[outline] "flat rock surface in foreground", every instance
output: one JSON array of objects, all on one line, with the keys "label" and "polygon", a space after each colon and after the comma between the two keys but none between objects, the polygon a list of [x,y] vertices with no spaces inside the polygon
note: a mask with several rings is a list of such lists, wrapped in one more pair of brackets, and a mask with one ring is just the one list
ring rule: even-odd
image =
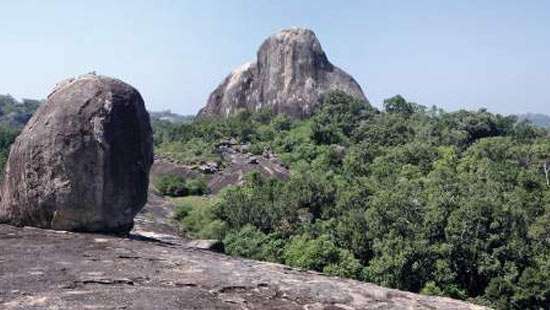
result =
[{"label": "flat rock surface in foreground", "polygon": [[436,298],[383,288],[371,284],[325,276],[315,273],[301,272],[276,264],[262,263],[163,243],[142,241],[95,234],[83,234],[0,225],[0,309],[7,309],[333,309],[479,309],[475,306],[446,298]]}]

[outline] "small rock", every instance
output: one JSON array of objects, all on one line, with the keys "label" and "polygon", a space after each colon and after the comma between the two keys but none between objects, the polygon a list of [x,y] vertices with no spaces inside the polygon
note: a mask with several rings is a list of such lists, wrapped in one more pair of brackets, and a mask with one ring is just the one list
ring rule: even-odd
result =
[{"label": "small rock", "polygon": [[252,156],[248,158],[248,163],[251,164],[258,164],[258,160],[257,157],[253,156]]},{"label": "small rock", "polygon": [[249,151],[250,149],[250,145],[248,144],[243,144],[238,146],[238,151],[242,153],[245,153]]},{"label": "small rock", "polygon": [[224,249],[223,244],[221,241],[213,239],[204,239],[206,240],[196,239],[198,240],[194,240],[187,242],[186,246],[205,250],[209,250],[215,252],[223,253]]},{"label": "small rock", "polygon": [[202,164],[201,163],[198,167],[198,170],[206,174],[213,174],[219,171],[219,164],[216,162],[207,162]]}]

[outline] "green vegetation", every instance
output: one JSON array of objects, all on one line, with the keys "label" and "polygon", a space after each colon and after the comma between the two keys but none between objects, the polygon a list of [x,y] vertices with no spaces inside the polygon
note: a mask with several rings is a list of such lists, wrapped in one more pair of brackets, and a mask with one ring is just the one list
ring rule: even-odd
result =
[{"label": "green vegetation", "polygon": [[[19,133],[19,130],[11,128],[7,126],[0,126],[0,171],[3,171],[5,165],[8,158],[10,147]],[[3,176],[3,172],[1,175]]]},{"label": "green vegetation", "polygon": [[548,307],[550,299],[550,189],[546,173],[550,155],[550,140],[547,132],[511,116],[507,117],[481,110],[476,112],[460,111],[449,113],[435,107],[430,109],[407,101],[399,96],[386,100],[383,112],[338,91],[327,96],[323,105],[311,119],[293,120],[264,111],[246,113],[224,120],[197,121],[184,125],[156,128],[159,150],[175,150],[175,144],[202,150],[202,155],[215,156],[215,143],[223,138],[234,138],[251,144],[251,149],[257,153],[270,148],[291,168],[292,174],[287,182],[267,179],[258,174],[249,174],[243,186],[228,188],[204,206],[191,203],[180,207],[179,217],[189,234],[203,238],[220,238],[229,254],[276,262],[416,292],[465,299],[503,309],[536,309]]},{"label": "green vegetation", "polygon": [[21,101],[16,100],[16,99],[9,95],[0,95],[0,126],[4,127],[21,129],[31,117],[34,112],[42,102],[38,100],[24,99]]},{"label": "green vegetation", "polygon": [[[0,95],[0,171],[3,171],[9,154],[9,148],[19,133],[21,129],[30,118],[32,114],[42,102],[37,100],[24,99],[20,102],[9,95]],[[2,173],[0,177],[4,177]]]},{"label": "green vegetation", "polygon": [[204,161],[221,161],[220,155],[216,151],[217,143],[226,138],[234,138],[243,143],[252,143],[251,151],[256,153],[261,152],[276,135],[280,128],[290,125],[290,120],[283,117],[274,117],[267,109],[254,114],[244,112],[234,117],[220,120],[197,120],[193,122],[179,125],[167,122],[158,123],[153,127],[157,154],[177,160],[183,163],[194,164]]},{"label": "green vegetation", "polygon": [[205,239],[212,238],[221,240],[226,229],[224,223],[216,219],[213,212],[213,209],[217,200],[216,198],[201,196],[186,196],[188,197],[175,198],[171,200],[177,205],[175,217],[181,224],[181,229],[189,238],[201,238]]},{"label": "green vegetation", "polygon": [[173,197],[178,197],[192,195],[203,195],[207,193],[207,185],[205,181],[201,179],[186,179],[180,176],[168,174],[169,175],[162,175],[157,178],[154,183],[155,187],[160,194]]},{"label": "green vegetation", "polygon": [[0,95],[0,172],[1,170],[0,180],[4,175],[3,171],[8,157],[11,144],[12,144],[22,128],[31,117],[33,112],[34,112],[42,102],[37,100],[23,99],[21,102],[9,95]]}]

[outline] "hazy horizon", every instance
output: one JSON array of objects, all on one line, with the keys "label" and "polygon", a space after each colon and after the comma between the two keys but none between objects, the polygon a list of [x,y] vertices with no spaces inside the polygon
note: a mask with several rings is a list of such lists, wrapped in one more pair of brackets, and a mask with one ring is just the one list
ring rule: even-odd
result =
[{"label": "hazy horizon", "polygon": [[234,69],[243,63],[254,59],[257,49],[264,39],[279,30],[294,26],[309,28],[315,31],[330,61],[350,74],[357,80],[373,104],[379,106],[383,99],[399,94],[410,100],[426,106],[436,105],[447,110],[484,108],[501,113],[550,113],[550,42],[550,2],[477,1],[462,1],[457,3],[432,1],[339,2],[331,1],[300,2],[290,1],[234,1],[230,2],[196,1],[96,1],[92,4],[85,1],[22,1],[0,4],[0,39],[2,43],[0,94],[10,94],[17,98],[45,98],[57,81],[92,71],[122,79],[136,87],[142,94],[150,110],[169,110],[182,114],[194,114],[204,105],[210,92]]}]

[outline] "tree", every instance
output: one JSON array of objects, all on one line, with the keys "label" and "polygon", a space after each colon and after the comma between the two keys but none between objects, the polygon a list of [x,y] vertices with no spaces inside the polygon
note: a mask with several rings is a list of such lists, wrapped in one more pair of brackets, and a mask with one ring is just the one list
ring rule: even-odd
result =
[{"label": "tree", "polygon": [[407,102],[401,95],[397,95],[393,97],[385,100],[383,104],[385,111],[389,113],[395,113],[400,114],[404,116],[409,116],[416,112],[425,110],[425,107],[422,107],[410,102]]}]

